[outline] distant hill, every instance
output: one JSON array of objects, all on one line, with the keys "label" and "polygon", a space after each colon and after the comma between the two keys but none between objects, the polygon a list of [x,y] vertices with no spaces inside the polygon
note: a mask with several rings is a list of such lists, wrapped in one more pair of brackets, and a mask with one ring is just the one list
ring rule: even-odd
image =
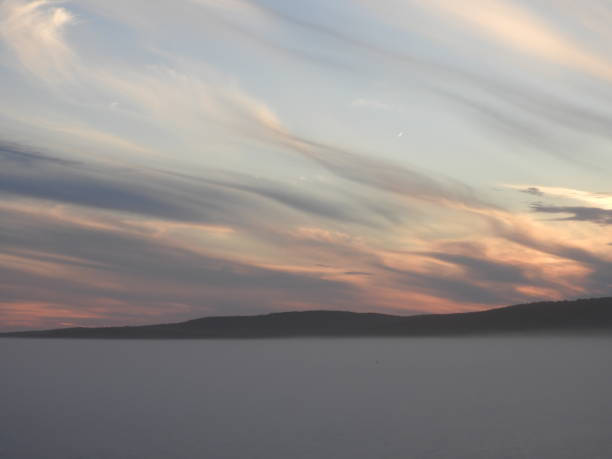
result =
[{"label": "distant hill", "polygon": [[3,333],[2,337],[159,339],[230,338],[313,337],[391,337],[473,335],[511,333],[577,333],[581,334],[600,333],[612,334],[612,298],[598,298],[555,302],[545,302],[517,305],[477,312],[465,313],[400,316],[371,313],[359,313],[340,311],[317,311],[287,312],[250,316],[209,317],[177,323],[141,326],[89,328],[68,328],[49,330]]}]

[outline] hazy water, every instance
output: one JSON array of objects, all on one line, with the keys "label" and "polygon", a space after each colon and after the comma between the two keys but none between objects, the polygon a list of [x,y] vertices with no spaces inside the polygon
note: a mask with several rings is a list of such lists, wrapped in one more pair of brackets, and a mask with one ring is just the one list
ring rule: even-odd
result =
[{"label": "hazy water", "polygon": [[612,338],[455,338],[451,339],[322,339],[215,341],[121,341],[0,339],[0,458],[88,459],[119,458],[167,459],[176,458],[355,459],[407,458],[412,459],[581,458],[609,458],[612,450]]}]

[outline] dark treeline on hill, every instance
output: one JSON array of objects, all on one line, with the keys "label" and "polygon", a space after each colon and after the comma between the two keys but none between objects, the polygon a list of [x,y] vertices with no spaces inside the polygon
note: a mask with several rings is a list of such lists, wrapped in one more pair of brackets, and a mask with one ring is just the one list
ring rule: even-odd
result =
[{"label": "dark treeline on hill", "polygon": [[50,330],[5,333],[0,335],[6,337],[83,338],[162,338],[167,339],[190,338],[260,338],[283,337],[380,337],[473,335],[511,333],[612,333],[612,297],[571,301],[545,302],[517,305],[470,313],[434,314],[411,316],[400,316],[371,313],[359,313],[340,311],[318,311],[286,312],[252,316],[208,317],[179,323],[139,326],[88,328],[69,328]]}]

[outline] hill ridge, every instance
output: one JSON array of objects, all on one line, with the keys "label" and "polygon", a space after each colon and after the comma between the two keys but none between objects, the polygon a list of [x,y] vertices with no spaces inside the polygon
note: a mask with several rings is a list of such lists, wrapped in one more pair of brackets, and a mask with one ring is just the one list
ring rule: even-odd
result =
[{"label": "hill ridge", "polygon": [[135,326],[105,327],[76,327],[45,330],[1,333],[0,337],[81,338],[162,338],[166,339],[303,337],[312,336],[340,337],[393,336],[432,336],[516,333],[612,333],[612,297],[538,302],[513,305],[479,311],[441,314],[425,314],[405,316],[371,312],[357,312],[338,310],[313,310],[274,312],[258,315],[232,316],[211,316],[173,323]]}]

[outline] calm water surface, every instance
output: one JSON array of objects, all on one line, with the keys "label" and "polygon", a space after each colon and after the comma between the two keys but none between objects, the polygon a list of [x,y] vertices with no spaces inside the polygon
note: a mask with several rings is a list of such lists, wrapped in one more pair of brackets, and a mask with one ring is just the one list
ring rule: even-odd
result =
[{"label": "calm water surface", "polygon": [[506,337],[502,338],[394,339],[326,339],[183,341],[120,341],[0,339],[0,457],[9,459],[204,458],[320,459],[445,458],[609,459],[612,449],[612,338],[532,338]]}]

